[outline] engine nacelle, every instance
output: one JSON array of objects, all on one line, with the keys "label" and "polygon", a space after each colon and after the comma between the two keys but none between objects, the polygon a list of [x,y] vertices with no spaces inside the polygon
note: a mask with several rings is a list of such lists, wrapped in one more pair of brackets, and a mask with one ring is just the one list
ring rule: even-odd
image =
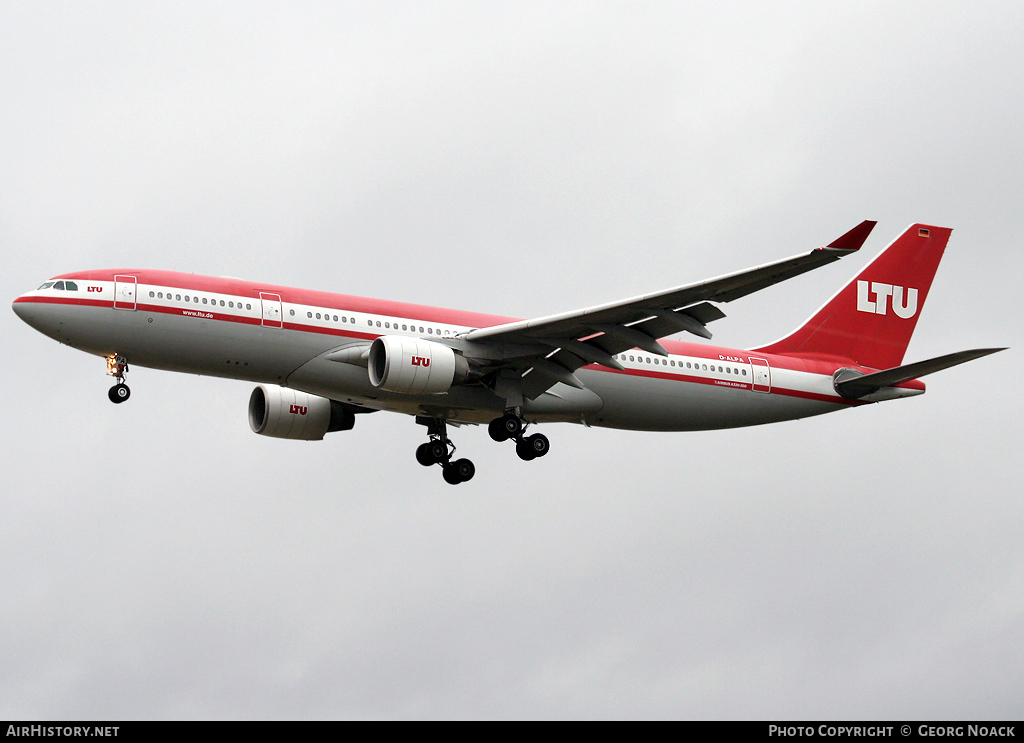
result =
[{"label": "engine nacelle", "polygon": [[251,429],[257,434],[280,438],[303,440],[321,440],[326,433],[352,429],[354,425],[354,414],[338,402],[306,393],[273,385],[261,385],[254,389],[249,399],[248,414]]},{"label": "engine nacelle", "polygon": [[392,392],[410,394],[436,394],[446,392],[454,384],[464,381],[469,375],[470,370],[467,360],[448,346],[424,339],[401,336],[380,336],[372,342],[368,358],[368,370],[370,382],[376,387]]}]

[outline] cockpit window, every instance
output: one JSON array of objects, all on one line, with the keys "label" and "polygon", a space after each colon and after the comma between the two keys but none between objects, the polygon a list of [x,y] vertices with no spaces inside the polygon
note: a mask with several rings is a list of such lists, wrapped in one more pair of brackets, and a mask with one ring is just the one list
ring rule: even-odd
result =
[{"label": "cockpit window", "polygon": [[54,282],[45,282],[44,284],[40,286],[38,290],[44,290],[49,288],[53,286]]},{"label": "cockpit window", "polygon": [[69,291],[77,291],[78,287],[76,283],[71,281],[65,281],[65,289]]},{"label": "cockpit window", "polygon": [[57,281],[53,286],[53,288],[59,290],[63,290],[65,289],[65,285],[63,281]]}]

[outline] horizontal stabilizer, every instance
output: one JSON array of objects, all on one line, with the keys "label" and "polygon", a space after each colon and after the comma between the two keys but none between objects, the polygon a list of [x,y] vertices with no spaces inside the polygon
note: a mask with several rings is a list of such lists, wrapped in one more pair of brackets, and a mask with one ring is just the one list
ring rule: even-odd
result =
[{"label": "horizontal stabilizer", "polygon": [[1002,348],[991,348],[964,351],[869,374],[862,374],[850,369],[838,371],[834,384],[836,391],[842,396],[849,399],[858,399],[876,392],[881,388],[895,385],[955,366],[1006,349]]}]

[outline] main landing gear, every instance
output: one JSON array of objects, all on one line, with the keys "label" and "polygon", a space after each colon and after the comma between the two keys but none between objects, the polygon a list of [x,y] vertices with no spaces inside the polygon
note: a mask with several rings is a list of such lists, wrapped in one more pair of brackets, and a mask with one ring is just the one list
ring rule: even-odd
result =
[{"label": "main landing gear", "polygon": [[110,401],[116,404],[122,403],[128,399],[130,395],[130,390],[124,381],[125,376],[129,370],[128,364],[125,357],[118,355],[111,355],[106,358],[107,364],[107,374],[115,378],[116,383],[108,392],[108,397]]},{"label": "main landing gear", "polygon": [[548,438],[542,434],[534,434],[530,436],[523,435],[527,425],[519,416],[512,412],[508,412],[503,416],[492,420],[488,426],[489,435],[495,441],[499,442],[511,439],[515,441],[517,455],[526,462],[547,454],[550,448],[550,444]]},{"label": "main landing gear", "polygon": [[430,440],[416,448],[416,459],[421,465],[428,466],[441,463],[444,480],[450,484],[456,485],[471,480],[475,473],[475,465],[468,459],[464,458],[452,461],[452,457],[455,451],[455,447],[447,437],[446,423],[444,419],[417,417],[417,422],[427,426]]}]

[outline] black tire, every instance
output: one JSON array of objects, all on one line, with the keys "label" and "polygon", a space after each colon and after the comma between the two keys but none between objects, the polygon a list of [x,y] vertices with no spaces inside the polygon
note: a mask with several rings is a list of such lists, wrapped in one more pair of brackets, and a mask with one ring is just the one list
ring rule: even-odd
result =
[{"label": "black tire", "polygon": [[534,452],[529,442],[529,439],[523,439],[516,443],[516,453],[523,461],[530,461],[536,458],[537,455]]},{"label": "black tire", "polygon": [[463,458],[456,461],[451,465],[460,479],[460,482],[465,482],[471,480],[475,474],[475,466],[471,460]]},{"label": "black tire", "polygon": [[130,396],[130,390],[126,384],[120,383],[110,388],[108,392],[108,397],[110,401],[116,404],[119,404],[127,400]]},{"label": "black tire", "polygon": [[416,451],[416,458],[419,463],[424,466],[430,466],[436,463],[430,450],[430,442],[419,445]]},{"label": "black tire", "polygon": [[513,438],[517,436],[522,432],[523,426],[522,421],[517,417],[508,413],[500,419],[503,428],[506,434],[506,438]]},{"label": "black tire", "polygon": [[505,428],[505,418],[501,417],[491,421],[488,426],[488,432],[493,441],[500,442],[505,441],[510,437]]},{"label": "black tire", "polygon": [[443,479],[448,483],[454,485],[460,484],[462,481],[455,466],[451,464],[445,464],[443,467]]},{"label": "black tire", "polygon": [[448,445],[444,442],[435,440],[428,443],[429,450],[434,462],[444,462],[449,458]]},{"label": "black tire", "polygon": [[526,441],[531,449],[535,457],[541,457],[547,454],[550,449],[550,444],[548,438],[544,435],[539,433],[527,437]]}]

